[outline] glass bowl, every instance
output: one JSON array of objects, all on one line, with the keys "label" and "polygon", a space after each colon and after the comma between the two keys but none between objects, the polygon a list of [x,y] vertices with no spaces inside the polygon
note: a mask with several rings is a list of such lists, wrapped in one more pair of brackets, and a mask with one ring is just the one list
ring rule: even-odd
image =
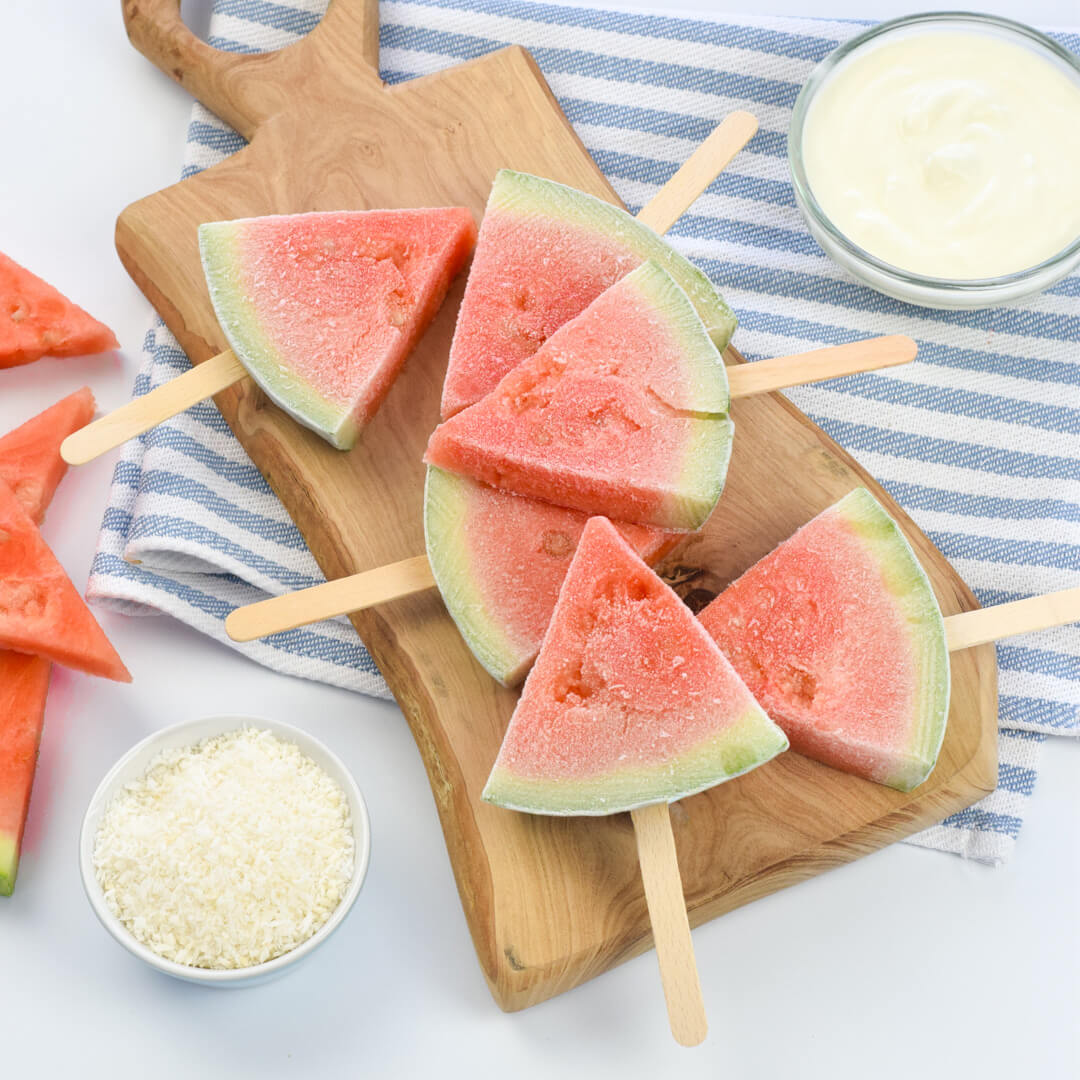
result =
[{"label": "glass bowl", "polygon": [[1080,237],[1054,256],[1024,270],[996,277],[976,279],[937,278],[907,271],[881,260],[850,240],[828,217],[815,198],[806,175],[803,157],[803,132],[807,116],[816,95],[839,65],[854,55],[889,40],[933,29],[952,30],[974,30],[991,34],[1028,48],[1063,70],[1080,84],[1080,60],[1038,31],[1019,22],[990,15],[961,12],[935,12],[901,17],[874,26],[837,48],[813,70],[796,100],[789,129],[788,154],[796,201],[815,240],[831,258],[871,288],[900,300],[928,307],[966,309],[993,306],[1041,292],[1080,266]]}]

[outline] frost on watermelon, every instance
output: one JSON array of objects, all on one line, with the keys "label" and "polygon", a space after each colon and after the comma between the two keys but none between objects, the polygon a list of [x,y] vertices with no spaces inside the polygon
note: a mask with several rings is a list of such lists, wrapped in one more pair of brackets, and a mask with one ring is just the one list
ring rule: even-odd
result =
[{"label": "frost on watermelon", "polygon": [[[535,658],[588,517],[577,511],[507,493],[433,467],[428,470],[425,492],[425,534],[429,564],[447,608],[475,657],[495,679],[509,687],[521,681]],[[650,566],[670,552],[685,535],[617,522],[615,527]]]},{"label": "frost on watermelon", "polygon": [[0,648],[38,655],[73,669],[121,681],[130,681],[131,676],[34,524],[8,486],[0,481]]},{"label": "frost on watermelon", "polygon": [[69,300],[53,287],[5,255],[0,254],[0,368],[12,367],[32,362],[46,355],[64,357],[94,354],[118,348],[118,343],[112,331]]},{"label": "frost on watermelon", "polygon": [[425,459],[427,463],[515,493],[613,519],[670,529],[693,530],[705,523],[724,486],[732,439],[727,376],[721,357],[684,292],[662,267],[649,261],[621,279],[548,339],[536,354],[505,376],[492,393],[440,425],[430,438]]},{"label": "frost on watermelon", "polygon": [[483,795],[486,802],[539,814],[608,814],[658,802],[670,802],[710,787],[763,764],[788,747],[783,732],[769,719],[686,605],[646,566],[606,518],[589,519],[563,585],[537,661],[529,674]]},{"label": "frost on watermelon", "polygon": [[649,258],[661,265],[686,292],[719,349],[725,348],[734,330],[736,318],[705,276],[650,229],[614,205],[561,184],[524,173],[502,170],[496,176],[481,226],[477,249],[458,319],[443,390],[442,413],[444,420],[492,391],[503,376],[532,355],[561,326],[580,313],[607,288]]},{"label": "frost on watermelon", "polygon": [[449,286],[470,254],[476,238],[476,226],[468,209],[452,208],[350,211],[271,216],[203,224],[199,229],[200,247],[211,300],[230,347],[254,379],[276,403],[338,448],[348,449],[381,404],[408,355],[440,307]]},{"label": "frost on watermelon", "polygon": [[15,882],[43,723],[46,698],[51,666],[44,658],[0,650],[0,895],[11,895]]},{"label": "frost on watermelon", "polygon": [[60,445],[66,437],[90,422],[94,415],[95,403],[93,395],[87,386],[61,400],[0,438],[0,481],[9,486],[34,522],[40,524],[46,508],[68,467],[59,453]]},{"label": "frost on watermelon", "polygon": [[907,792],[924,781],[936,762],[946,726],[950,684],[949,663],[943,619],[924,570],[895,522],[866,489],[859,488],[819,515],[747,571],[702,611],[699,618],[770,715],[786,732],[795,751],[848,772]]}]

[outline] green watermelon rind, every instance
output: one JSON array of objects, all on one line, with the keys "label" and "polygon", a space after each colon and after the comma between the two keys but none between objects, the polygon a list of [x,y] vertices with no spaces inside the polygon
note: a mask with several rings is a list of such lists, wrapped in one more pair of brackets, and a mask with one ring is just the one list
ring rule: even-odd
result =
[{"label": "green watermelon rind", "polygon": [[672,527],[694,530],[701,527],[714,510],[725,485],[734,436],[734,423],[726,415],[730,408],[730,392],[728,374],[719,350],[708,334],[685,289],[655,260],[649,259],[624,278],[619,287],[635,288],[663,317],[665,326],[679,341],[693,389],[689,396],[695,401],[695,447],[688,452],[685,466],[678,479],[676,493],[666,499],[662,516],[673,522],[686,522]]},{"label": "green watermelon rind", "polygon": [[857,488],[838,503],[836,507],[882,572],[884,582],[898,611],[912,629],[911,638],[916,675],[914,681],[919,690],[915,721],[912,725],[913,738],[908,746],[897,754],[901,764],[882,783],[901,791],[910,791],[925,781],[936,764],[947,725],[951,683],[949,658],[944,620],[926,572],[899,526],[866,488]]},{"label": "green watermelon rind", "polygon": [[737,324],[737,318],[705,274],[675,250],[654,231],[617,206],[563,184],[527,173],[504,169],[496,175],[489,200],[489,208],[521,214],[556,218],[594,231],[609,239],[617,236],[624,246],[642,257],[658,262],[686,292],[717,348],[721,350],[728,346]]},{"label": "green watermelon rind", "polygon": [[0,831],[0,896],[8,896],[12,895],[16,879],[18,864],[18,847],[15,836],[6,831]]},{"label": "green watermelon rind", "polygon": [[472,653],[489,674],[503,685],[510,686],[520,681],[535,657],[522,655],[496,621],[490,617],[471,564],[466,532],[469,503],[467,492],[469,482],[440,468],[428,465],[424,495],[424,524],[426,549],[432,573],[447,610]]},{"label": "green watermelon rind", "polygon": [[255,219],[238,219],[231,221],[208,222],[199,226],[200,254],[213,308],[229,346],[250,375],[271,400],[300,423],[322,436],[338,449],[346,450],[355,445],[360,425],[308,383],[286,374],[290,369],[264,331],[252,299],[237,284],[243,280],[239,243],[246,225]]},{"label": "green watermelon rind", "polygon": [[[662,314],[664,327],[678,342],[685,364],[682,373],[689,377],[687,400],[694,402],[693,412],[707,418],[726,415],[730,409],[730,389],[728,375],[720,351],[712,340],[688,293],[658,261],[649,258],[612,288],[635,289],[648,306]],[[678,410],[680,402],[665,402],[671,409]]]},{"label": "green watermelon rind", "polygon": [[495,766],[482,793],[483,801],[508,809],[549,816],[604,816],[656,803],[669,803],[685,798],[754,770],[789,748],[787,737],[756,704],[746,709],[737,721],[713,738],[654,768],[627,770],[617,773],[605,772],[592,777],[571,780],[534,778],[513,774],[508,768]]}]

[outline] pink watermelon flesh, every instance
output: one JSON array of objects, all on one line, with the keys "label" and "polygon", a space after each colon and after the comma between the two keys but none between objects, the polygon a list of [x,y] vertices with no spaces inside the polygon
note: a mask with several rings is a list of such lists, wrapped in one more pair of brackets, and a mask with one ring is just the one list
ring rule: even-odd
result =
[{"label": "pink watermelon flesh", "polygon": [[34,522],[40,525],[46,508],[68,467],[59,454],[60,445],[66,437],[90,422],[94,415],[95,403],[93,395],[87,386],[46,409],[0,439],[0,481],[9,486]]},{"label": "pink watermelon flesh", "polygon": [[[10,895],[14,887],[40,743],[51,664],[43,658],[3,649],[0,653],[0,895]],[[40,520],[67,467],[59,455],[59,444],[67,434],[88,422],[94,411],[94,399],[88,388],[81,389],[0,438],[0,486],[7,481],[28,514]]]},{"label": "pink watermelon flesh", "polygon": [[535,355],[507,375],[490,395],[441,424],[430,437],[426,463],[520,494],[582,511],[661,528],[692,530],[703,525],[722,491],[732,439],[726,371],[720,357],[684,293],[656,263],[647,262],[612,286],[581,314],[557,331]]},{"label": "pink watermelon flesh", "polygon": [[449,286],[471,252],[477,229],[468,209],[450,208],[307,213],[208,223],[200,226],[200,247],[210,293],[219,322],[234,353],[273,400],[340,449],[348,449],[381,404],[408,355],[440,307]]},{"label": "pink watermelon flesh", "polygon": [[773,719],[785,730],[796,752],[873,781],[908,791],[923,781],[934,766],[945,729],[949,694],[949,668],[943,621],[925,573],[898,527],[866,489],[856,489],[754,565],[701,612],[700,620]]},{"label": "pink watermelon flesh", "polygon": [[[425,494],[425,530],[428,559],[446,605],[475,657],[503,685],[517,685],[533,664],[588,517],[583,513],[503,491],[430,467]],[[685,535],[618,522],[615,528],[650,566],[670,552]]]},{"label": "pink watermelon flesh", "polygon": [[714,643],[679,598],[649,569],[606,518],[589,520],[563,585],[537,660],[527,679],[482,798],[505,807],[543,814],[608,814],[656,802],[670,802],[712,786],[764,763],[788,746],[784,735],[767,717]]},{"label": "pink watermelon flesh", "polygon": [[120,681],[131,681],[131,676],[34,524],[8,486],[0,481],[0,648],[41,656],[76,670]]},{"label": "pink watermelon flesh", "polygon": [[648,228],[614,205],[548,179],[502,169],[496,176],[481,225],[476,254],[459,314],[443,390],[442,415],[445,420],[495,389],[501,378],[531,355],[562,325],[579,314],[602,292],[647,259],[657,260],[687,293],[719,349],[725,348],[735,327],[735,317],[705,276]]},{"label": "pink watermelon flesh", "polygon": [[0,895],[11,895],[15,882],[43,724],[46,698],[51,666],[44,658],[0,650]]},{"label": "pink watermelon flesh", "polygon": [[67,357],[94,354],[118,348],[118,343],[112,331],[69,300],[53,287],[5,255],[0,254],[0,368],[17,366],[33,362],[44,356]]}]

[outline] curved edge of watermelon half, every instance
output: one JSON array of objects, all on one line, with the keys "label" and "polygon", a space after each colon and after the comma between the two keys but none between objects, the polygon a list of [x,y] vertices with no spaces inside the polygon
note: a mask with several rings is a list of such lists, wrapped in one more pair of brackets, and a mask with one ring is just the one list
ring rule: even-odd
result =
[{"label": "curved edge of watermelon half", "polygon": [[[492,677],[509,688],[520,683],[534,663],[560,587],[588,518],[578,511],[507,493],[429,465],[424,492],[424,533],[429,564],[445,605],[471,652]],[[658,562],[686,538],[684,534],[617,522],[616,527],[648,565]],[[481,540],[491,537],[493,544],[489,550],[479,550]]]},{"label": "curved edge of watermelon half", "polygon": [[496,763],[483,790],[482,800],[509,810],[548,816],[606,816],[661,802],[671,803],[687,798],[753,771],[789,749],[789,740],[755,702],[719,736],[698,745],[685,755],[668,760],[660,770],[621,770],[617,775],[575,780],[572,784],[522,776]]},{"label": "curved edge of watermelon half", "polygon": [[705,274],[652,229],[620,207],[567,185],[531,174],[502,169],[496,176],[488,206],[501,210],[512,210],[527,214],[544,214],[600,232],[607,236],[616,235],[629,248],[646,260],[650,259],[660,264],[687,294],[717,348],[722,351],[730,341],[737,324],[736,316]]},{"label": "curved edge of watermelon half", "polygon": [[11,895],[15,884],[23,834],[27,817],[42,729],[51,664],[44,658],[0,650],[0,895]]},{"label": "curved edge of watermelon half", "polygon": [[553,816],[601,816],[688,797],[757,768],[788,748],[787,736],[767,715],[713,640],[679,597],[646,565],[608,519],[595,516],[588,521],[563,584],[538,660],[529,675],[481,798],[508,809]]},{"label": "curved edge of watermelon half", "polygon": [[34,522],[40,524],[49,503],[68,467],[60,455],[60,445],[66,437],[90,422],[95,412],[95,399],[89,387],[84,387],[59,401],[0,438],[0,480],[8,485]]},{"label": "curved edge of watermelon half", "polygon": [[944,619],[927,573],[898,525],[866,488],[858,488],[841,502],[842,511],[881,567],[885,583],[903,615],[913,628],[914,659],[918,672],[915,683],[922,691],[918,698],[906,758],[883,783],[898,790],[909,791],[924,782],[936,764],[947,727],[951,689],[951,673]]}]

